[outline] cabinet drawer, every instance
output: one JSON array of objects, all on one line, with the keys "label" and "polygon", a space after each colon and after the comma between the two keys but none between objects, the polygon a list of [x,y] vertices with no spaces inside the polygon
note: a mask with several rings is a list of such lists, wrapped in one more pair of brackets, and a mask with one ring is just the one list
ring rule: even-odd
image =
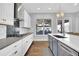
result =
[{"label": "cabinet drawer", "polygon": [[1,50],[0,51],[0,56],[6,56],[7,55],[14,50],[15,50],[14,45],[11,45]]},{"label": "cabinet drawer", "polygon": [[12,51],[11,52],[11,53],[7,55],[10,56],[14,56],[19,55],[17,53],[19,52],[16,50]]},{"label": "cabinet drawer", "polygon": [[8,53],[8,56],[22,56],[22,48],[21,50],[22,46],[18,46],[20,47],[15,48],[15,50],[11,51],[9,55]]},{"label": "cabinet drawer", "polygon": [[17,50],[20,46],[21,48],[22,43],[21,45],[22,42],[20,41],[22,40],[18,41],[12,44],[5,48],[1,50],[0,51],[0,56],[5,56],[10,54],[14,52],[13,51]]}]

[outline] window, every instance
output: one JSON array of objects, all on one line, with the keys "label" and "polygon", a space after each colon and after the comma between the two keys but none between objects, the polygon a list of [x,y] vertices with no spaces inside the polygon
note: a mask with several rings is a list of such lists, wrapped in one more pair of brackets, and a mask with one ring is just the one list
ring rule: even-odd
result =
[{"label": "window", "polygon": [[48,35],[46,34],[51,33],[51,19],[37,19],[36,28],[36,35]]},{"label": "window", "polygon": [[62,33],[62,20],[56,20],[58,21],[57,28],[58,32],[61,33]]},{"label": "window", "polygon": [[[69,18],[68,20],[66,19],[64,20],[57,20],[58,24],[57,25],[57,29],[59,33],[68,32],[69,32]],[[63,23],[61,22],[64,21]]]}]

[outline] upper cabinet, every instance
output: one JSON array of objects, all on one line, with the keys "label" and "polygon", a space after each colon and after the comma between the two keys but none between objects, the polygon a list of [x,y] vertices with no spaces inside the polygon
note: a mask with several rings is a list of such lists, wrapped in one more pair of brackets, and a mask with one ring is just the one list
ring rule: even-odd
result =
[{"label": "upper cabinet", "polygon": [[31,18],[29,14],[28,14],[26,10],[23,11],[24,16],[23,14],[23,20],[20,21],[20,27],[30,28],[31,26]]},{"label": "upper cabinet", "polygon": [[24,27],[30,28],[31,26],[31,21],[29,20],[31,20],[30,16],[26,11],[25,9],[24,11]]},{"label": "upper cabinet", "polygon": [[0,24],[11,25],[15,24],[14,23],[14,3],[0,3]]}]

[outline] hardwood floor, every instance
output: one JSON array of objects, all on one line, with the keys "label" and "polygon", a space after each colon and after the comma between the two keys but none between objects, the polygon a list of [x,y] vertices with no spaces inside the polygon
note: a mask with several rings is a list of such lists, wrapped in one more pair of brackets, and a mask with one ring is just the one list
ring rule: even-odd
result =
[{"label": "hardwood floor", "polygon": [[26,55],[29,56],[43,56],[44,48],[48,48],[48,42],[46,41],[34,41],[32,45],[28,51]]}]

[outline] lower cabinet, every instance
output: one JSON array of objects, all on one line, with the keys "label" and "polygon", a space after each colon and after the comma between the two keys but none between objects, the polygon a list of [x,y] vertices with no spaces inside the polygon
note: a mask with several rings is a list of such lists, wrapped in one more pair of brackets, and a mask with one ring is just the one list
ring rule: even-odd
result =
[{"label": "lower cabinet", "polygon": [[57,40],[54,38],[52,38],[53,42],[52,41],[53,45],[53,52],[54,56],[57,56],[58,54],[58,40]]},{"label": "lower cabinet", "polygon": [[79,54],[79,53],[65,44],[61,42],[52,36],[48,35],[49,43],[49,47],[51,51],[52,51],[54,56],[78,56]]},{"label": "lower cabinet", "polygon": [[21,45],[22,47],[21,43],[21,39],[20,41],[16,42],[5,48],[1,50],[0,51],[0,56],[10,56],[19,55],[23,54],[20,52],[22,52]]},{"label": "lower cabinet", "polygon": [[5,48],[1,50],[0,51],[0,56],[24,56],[25,54],[28,50],[32,43],[33,39],[33,34],[29,35],[22,39],[12,44]]},{"label": "lower cabinet", "polygon": [[51,36],[49,34],[48,37],[48,41],[50,50],[53,52],[52,49],[53,51],[53,42],[52,44],[53,41]]},{"label": "lower cabinet", "polygon": [[78,56],[78,52],[74,50],[68,46],[60,42],[58,42],[58,56]]},{"label": "lower cabinet", "polygon": [[49,47],[55,57],[56,56],[58,55],[57,50],[58,52],[58,41],[54,38],[52,36],[48,35],[48,37]]},{"label": "lower cabinet", "polygon": [[10,52],[11,53],[7,55],[10,56],[22,56],[22,40],[19,41],[15,43],[14,42],[15,46],[13,47],[14,49]]},{"label": "lower cabinet", "polygon": [[24,38],[23,40],[22,47],[23,45],[23,50],[22,48],[23,52],[22,54],[24,55],[28,50],[33,41],[33,34],[29,35],[29,36]]}]

